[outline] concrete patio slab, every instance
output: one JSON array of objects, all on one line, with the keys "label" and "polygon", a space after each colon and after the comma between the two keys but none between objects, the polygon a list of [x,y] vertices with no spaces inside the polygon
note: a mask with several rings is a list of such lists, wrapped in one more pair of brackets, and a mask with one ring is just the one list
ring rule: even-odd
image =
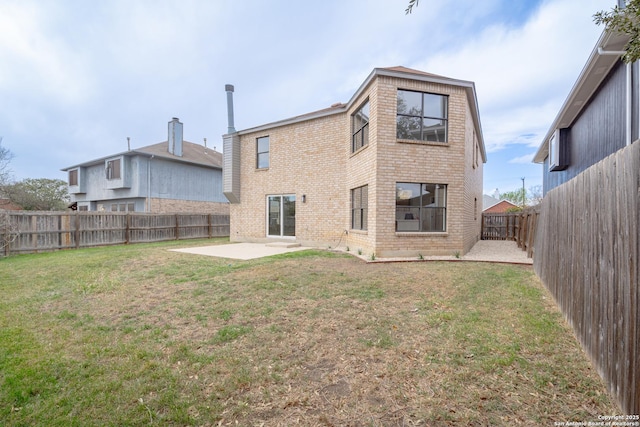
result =
[{"label": "concrete patio slab", "polygon": [[[352,251],[346,252],[345,248],[334,248],[369,262],[401,262],[429,260],[434,261],[438,260],[445,261],[477,261],[533,265],[533,260],[526,257],[526,252],[517,247],[516,243],[512,241],[478,241],[468,253],[458,259],[454,255],[444,256],[426,256],[421,260],[417,258],[383,258],[377,257],[374,261],[369,254],[358,255]],[[268,243],[235,243],[179,249],[175,249],[171,251],[231,259],[247,260],[265,257],[295,251],[313,249],[309,247],[304,247],[294,242],[272,242]]]},{"label": "concrete patio slab", "polygon": [[468,253],[458,258],[454,254],[441,256],[424,256],[422,259],[401,257],[389,258],[377,257],[373,261],[370,254],[364,254],[358,255],[352,252],[348,253],[369,262],[379,263],[384,262],[437,261],[473,261],[503,263],[533,265],[533,259],[527,257],[526,252],[520,249],[514,241],[485,241],[481,240],[476,243]]},{"label": "concrete patio slab", "polygon": [[282,244],[272,243],[267,244],[261,243],[234,243],[210,246],[195,247],[191,248],[175,249],[170,251],[225,258],[243,260],[247,260],[276,255],[290,252],[311,249],[308,247],[303,247],[298,244],[291,244],[283,241]]}]

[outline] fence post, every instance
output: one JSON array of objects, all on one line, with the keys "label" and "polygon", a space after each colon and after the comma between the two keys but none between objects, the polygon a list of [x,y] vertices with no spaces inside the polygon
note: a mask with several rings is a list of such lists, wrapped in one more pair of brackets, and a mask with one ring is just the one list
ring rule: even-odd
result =
[{"label": "fence post", "polygon": [[529,241],[527,251],[527,256],[532,259],[534,255],[535,235],[535,231],[537,227],[537,223],[538,219],[539,211],[533,211],[531,215],[531,226],[529,231],[528,240]]},{"label": "fence post", "polygon": [[130,233],[131,219],[131,215],[128,211],[126,214],[126,220],[125,239],[125,244],[129,244],[130,242]]},{"label": "fence post", "polygon": [[179,240],[180,236],[179,229],[179,220],[177,212],[175,215],[175,239],[178,240]]},{"label": "fence post", "polygon": [[522,249],[523,249],[523,240],[522,238],[525,231],[524,214],[523,210],[521,212],[517,214],[516,220],[518,224],[517,233],[517,237],[518,247]]},{"label": "fence post", "polygon": [[11,241],[10,230],[11,229],[10,224],[11,218],[8,213],[3,213],[3,217],[2,222],[4,226],[3,232],[2,237],[3,235],[3,241],[5,256],[10,256],[10,245]]},{"label": "fence post", "polygon": [[75,228],[74,232],[75,246],[77,250],[80,246],[80,220],[79,215],[80,215],[78,211],[76,211],[75,216],[74,226]]},{"label": "fence post", "polygon": [[209,239],[212,238],[213,231],[212,230],[212,214],[208,214],[207,216],[208,228],[208,237]]}]

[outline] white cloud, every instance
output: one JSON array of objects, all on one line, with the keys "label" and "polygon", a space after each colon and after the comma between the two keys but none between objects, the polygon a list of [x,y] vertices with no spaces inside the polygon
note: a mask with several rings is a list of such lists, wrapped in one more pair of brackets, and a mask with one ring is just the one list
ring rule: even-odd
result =
[{"label": "white cloud", "polygon": [[[410,16],[403,13],[407,2],[383,0],[330,0],[304,3],[287,0],[215,0],[111,0],[107,2],[0,0],[0,136],[16,156],[12,166],[19,178],[53,175],[62,167],[123,150],[129,135],[135,148],[166,139],[166,123],[175,115],[185,123],[185,137],[197,143],[207,136],[209,145],[220,147],[220,135],[226,131],[225,83],[235,84],[236,128],[242,129],[327,107],[335,102],[347,102],[373,68],[400,65],[476,82],[487,151],[494,152],[538,145],[582,67],[600,31],[591,21],[592,12],[611,7],[612,0],[536,0],[540,10],[530,15],[531,2],[459,0],[433,0],[421,3]],[[484,172],[490,176],[492,164]]]},{"label": "white cloud", "polygon": [[47,97],[59,104],[77,103],[86,98],[90,89],[90,84],[81,58],[68,47],[61,38],[47,32],[51,29],[50,24],[59,14],[55,7],[47,8],[40,4],[32,2],[9,2],[0,4],[0,26],[2,33],[0,40],[0,88],[20,97]]},{"label": "white cloud", "polygon": [[[538,145],[578,75],[602,30],[592,22],[592,13],[611,6],[607,0],[559,0],[543,2],[540,7],[522,27],[511,27],[501,24],[490,26],[457,49],[442,52],[417,64],[416,68],[427,70],[440,74],[475,81],[477,89],[485,139],[488,151],[495,151],[514,144]],[[532,135],[536,138],[522,138],[522,134]]]},{"label": "white cloud", "polygon": [[508,161],[508,163],[515,164],[531,164],[534,156],[535,152],[514,158]]}]

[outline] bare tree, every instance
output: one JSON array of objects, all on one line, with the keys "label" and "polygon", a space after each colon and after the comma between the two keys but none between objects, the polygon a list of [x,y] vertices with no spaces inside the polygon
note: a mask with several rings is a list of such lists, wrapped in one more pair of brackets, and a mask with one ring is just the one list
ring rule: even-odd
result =
[{"label": "bare tree", "polygon": [[5,248],[9,245],[14,241],[15,241],[18,235],[17,231],[17,227],[12,223],[9,215],[9,211],[4,210],[0,210],[0,257],[5,254]]},{"label": "bare tree", "polygon": [[543,193],[542,186],[540,185],[536,185],[531,187],[530,187],[528,191],[528,202],[530,206],[535,206],[541,203],[543,198]]},{"label": "bare tree", "polygon": [[[4,248],[12,242],[17,236],[14,225],[12,226],[9,215],[7,211],[0,210],[0,256],[4,254]],[[13,157],[13,154],[6,148],[1,145],[3,137],[0,137],[0,198],[4,197],[4,190],[10,181],[11,171],[9,168],[9,164]]]},{"label": "bare tree", "polygon": [[9,182],[11,173],[9,166],[10,161],[13,159],[13,155],[10,150],[2,146],[2,137],[0,137],[0,185],[5,185]]}]

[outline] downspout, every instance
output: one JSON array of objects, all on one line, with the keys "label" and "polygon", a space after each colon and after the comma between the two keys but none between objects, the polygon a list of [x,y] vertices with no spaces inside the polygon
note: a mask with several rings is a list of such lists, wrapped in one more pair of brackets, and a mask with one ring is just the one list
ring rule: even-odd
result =
[{"label": "downspout", "polygon": [[631,145],[632,139],[632,64],[627,62],[626,67],[626,138],[625,145],[627,146]]},{"label": "downspout", "polygon": [[150,155],[152,156],[148,159],[147,166],[147,212],[151,213],[151,161],[154,157],[154,155]]},{"label": "downspout", "polygon": [[[627,62],[625,71],[626,73],[626,100],[625,105],[626,109],[625,120],[626,118],[625,131],[625,145],[627,146],[631,145],[632,133],[632,65]],[[599,46],[597,50],[599,55],[608,55],[621,56],[627,53],[624,51],[607,51]]]}]

